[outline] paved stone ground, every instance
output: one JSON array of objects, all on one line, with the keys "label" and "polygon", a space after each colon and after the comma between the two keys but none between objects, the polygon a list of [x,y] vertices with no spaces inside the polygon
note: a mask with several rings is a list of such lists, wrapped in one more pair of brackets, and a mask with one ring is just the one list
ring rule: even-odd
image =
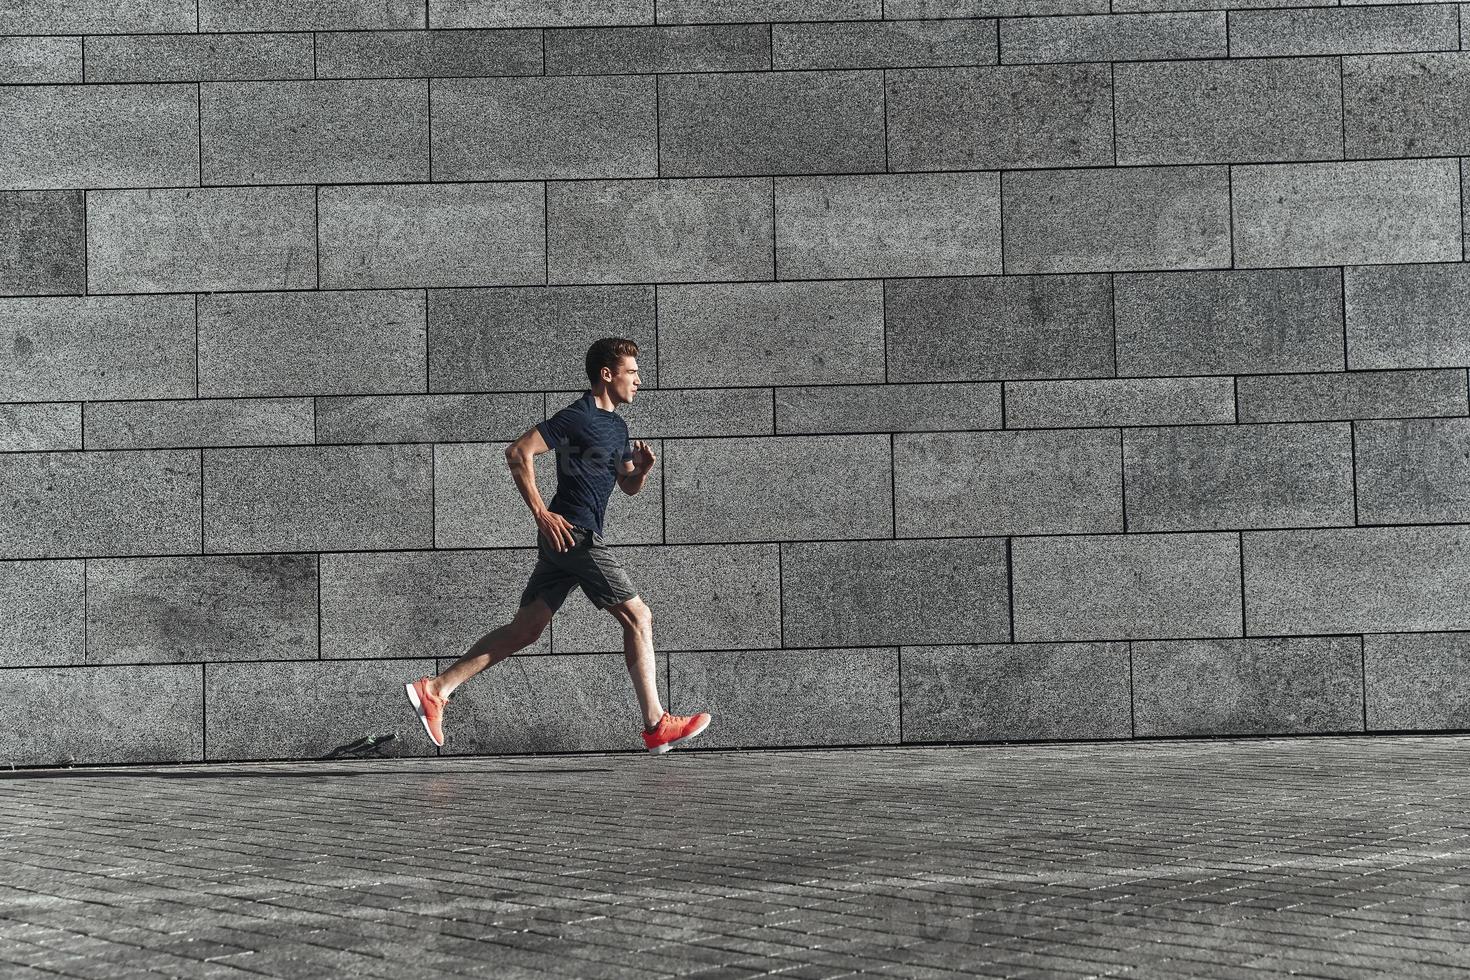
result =
[{"label": "paved stone ground", "polygon": [[724,751],[230,765],[0,772],[0,977],[489,977],[955,977],[1461,977],[1470,966],[1467,932],[1470,737],[1290,737],[1286,738],[751,752]]}]

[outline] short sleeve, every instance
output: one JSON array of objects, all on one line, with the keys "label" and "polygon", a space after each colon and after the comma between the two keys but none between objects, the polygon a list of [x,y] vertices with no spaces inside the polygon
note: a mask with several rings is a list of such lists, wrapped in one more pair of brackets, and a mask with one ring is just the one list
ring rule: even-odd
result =
[{"label": "short sleeve", "polygon": [[537,424],[537,428],[541,433],[549,448],[556,448],[581,426],[580,413],[573,407],[569,406],[560,410],[550,418]]}]

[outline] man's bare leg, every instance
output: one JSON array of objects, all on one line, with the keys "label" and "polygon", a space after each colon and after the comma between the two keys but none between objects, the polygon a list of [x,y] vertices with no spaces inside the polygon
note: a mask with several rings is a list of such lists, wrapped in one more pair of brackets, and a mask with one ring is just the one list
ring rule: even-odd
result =
[{"label": "man's bare leg", "polygon": [[456,688],[485,669],[503,660],[538,639],[552,616],[552,610],[539,595],[533,602],[519,610],[511,622],[494,630],[475,641],[464,655],[427,684],[431,692],[445,698]]},{"label": "man's bare leg", "polygon": [[656,659],[653,647],[651,611],[639,596],[607,608],[623,626],[625,661],[643,712],[645,730],[653,730],[664,714],[656,683]]}]

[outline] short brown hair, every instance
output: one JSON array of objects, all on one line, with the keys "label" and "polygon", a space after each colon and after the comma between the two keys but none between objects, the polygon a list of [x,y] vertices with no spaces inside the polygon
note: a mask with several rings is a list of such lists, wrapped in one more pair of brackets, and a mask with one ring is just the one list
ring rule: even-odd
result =
[{"label": "short brown hair", "polygon": [[606,366],[615,374],[623,357],[636,357],[638,353],[638,345],[630,339],[615,337],[606,337],[598,340],[591,345],[586,354],[585,367],[590,384],[596,384],[600,379],[601,369]]}]

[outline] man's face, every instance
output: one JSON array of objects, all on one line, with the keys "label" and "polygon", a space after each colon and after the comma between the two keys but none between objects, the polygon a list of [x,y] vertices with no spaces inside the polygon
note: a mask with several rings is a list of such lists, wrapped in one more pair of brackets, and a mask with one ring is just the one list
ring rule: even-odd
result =
[{"label": "man's face", "polygon": [[641,383],[636,358],[632,357],[623,357],[608,384],[609,390],[615,394],[617,400],[621,403],[631,402],[633,397]]}]

